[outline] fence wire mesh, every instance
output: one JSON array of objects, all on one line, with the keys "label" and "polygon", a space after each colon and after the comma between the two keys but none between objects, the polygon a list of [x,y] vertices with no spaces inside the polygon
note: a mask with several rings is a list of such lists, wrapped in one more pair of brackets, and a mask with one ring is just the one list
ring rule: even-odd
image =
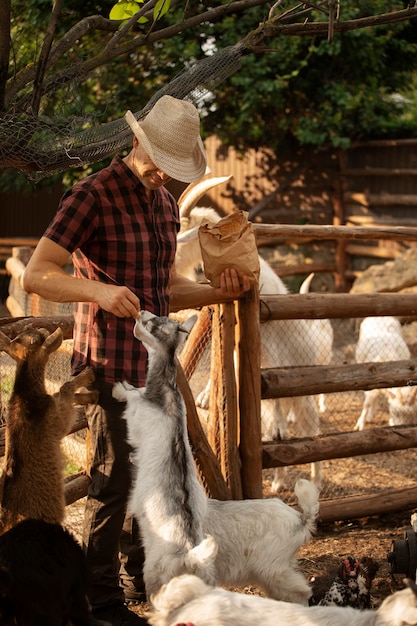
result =
[{"label": "fence wire mesh", "polygon": [[[356,495],[382,493],[387,489],[402,489],[415,486],[415,466],[417,459],[417,450],[411,449],[323,461],[323,481],[321,491],[321,499],[330,499]],[[327,434],[353,431],[363,407],[364,391],[350,391],[309,397],[304,403],[292,403],[290,398],[273,401],[281,405],[279,412],[279,427],[286,430],[285,437],[289,439],[318,434]],[[316,343],[315,358],[325,352],[327,362],[335,366],[355,362],[355,349],[358,339],[359,320],[346,320],[331,320],[332,348],[330,357],[323,347],[328,344],[328,334],[323,338],[323,327],[316,324],[310,325],[310,337],[313,341],[303,341],[306,350],[297,354],[298,365],[311,365],[311,345]],[[212,407],[207,405],[208,400],[207,385],[210,378],[212,353],[210,335],[200,343],[192,355],[192,372],[189,382],[203,429],[207,430]],[[293,320],[280,324],[276,322],[265,330],[266,324],[262,328],[268,348],[268,367],[290,365],[283,357],[287,346],[284,338],[300,332],[300,326]],[[53,393],[69,378],[72,341],[65,341],[57,352],[50,356],[46,374],[48,392]],[[85,429],[65,438],[63,442],[66,475],[74,474],[85,469],[86,461]],[[15,367],[14,361],[3,352],[0,352],[0,427],[6,424],[8,400],[13,387]],[[310,464],[303,464],[287,468],[286,485],[278,490],[278,496],[293,504],[293,486],[298,477],[310,478]],[[372,421],[364,427],[369,428],[388,425],[390,416],[386,392],[379,389],[376,411]],[[81,529],[85,500],[81,499],[68,507],[65,523],[77,536]],[[415,323],[403,327],[403,334],[413,354],[417,332]],[[266,497],[273,495],[271,488],[274,470],[263,470],[263,490]],[[262,404],[262,424],[271,423],[270,403],[264,400]],[[413,404],[412,424],[416,423],[417,405]],[[227,465],[223,469],[226,481],[229,477]],[[215,449],[216,455],[220,456],[220,449]]]},{"label": "fence wire mesh", "polygon": [[[360,319],[336,319],[331,321],[323,320],[287,320],[268,322],[261,326],[262,342],[261,367],[303,366],[316,364],[336,366],[355,363],[355,349],[358,339]],[[297,398],[285,398],[274,400],[263,400],[261,404],[262,427],[264,440],[272,441],[279,436],[288,439],[353,431],[363,408],[365,396],[364,391],[347,391],[321,395]],[[414,448],[410,449],[356,456],[349,458],[325,460],[321,462],[323,475],[321,490],[321,499],[335,499],[349,496],[382,492],[387,489],[400,489],[415,486],[415,464],[417,460],[417,452]],[[207,384],[210,377],[211,345],[208,344],[190,381],[201,422],[206,429],[212,407],[208,406],[209,396]],[[287,467],[285,483],[276,493],[287,501],[294,504],[293,487],[299,477],[310,478],[310,464]],[[376,410],[371,422],[367,423],[365,428],[388,426],[390,417],[386,390],[376,390]],[[416,324],[409,324],[403,328],[403,334],[412,352],[417,336]],[[275,493],[271,488],[275,470],[263,470],[263,489],[265,497]],[[412,423],[417,423],[417,403],[412,408]],[[228,476],[226,467],[225,474],[226,481]]]}]

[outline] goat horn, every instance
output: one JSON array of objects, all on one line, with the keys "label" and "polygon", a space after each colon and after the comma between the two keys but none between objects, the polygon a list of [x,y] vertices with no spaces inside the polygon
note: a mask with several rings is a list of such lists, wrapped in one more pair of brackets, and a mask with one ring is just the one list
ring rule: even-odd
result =
[{"label": "goat horn", "polygon": [[188,185],[179,198],[178,203],[181,217],[189,217],[190,213],[202,196],[214,187],[229,181],[233,177],[230,174],[229,176],[209,178],[192,183]]},{"label": "goat horn", "polygon": [[310,286],[315,274],[314,275],[314,272],[308,275],[301,285],[299,291],[300,294],[308,294],[310,289]]}]

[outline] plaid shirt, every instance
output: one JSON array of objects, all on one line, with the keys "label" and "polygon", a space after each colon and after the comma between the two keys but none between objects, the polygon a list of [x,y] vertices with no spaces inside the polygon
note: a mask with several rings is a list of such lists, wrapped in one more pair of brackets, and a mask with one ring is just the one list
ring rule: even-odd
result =
[{"label": "plaid shirt", "polygon": [[[43,235],[73,253],[74,275],[110,284],[128,286],[140,299],[141,307],[157,315],[169,315],[169,277],[176,250],[176,236],[179,229],[178,207],[172,195],[163,187],[155,191],[153,203],[149,202],[142,184],[120,157],[116,157],[107,168],[82,180],[63,196],[56,215]],[[146,349],[133,335],[134,319],[120,318],[101,309],[94,303],[79,302],[75,307],[74,344],[72,370],[76,374],[88,364],[94,367],[97,375],[109,382],[126,380],[135,386],[143,386],[145,382],[147,359]]]}]

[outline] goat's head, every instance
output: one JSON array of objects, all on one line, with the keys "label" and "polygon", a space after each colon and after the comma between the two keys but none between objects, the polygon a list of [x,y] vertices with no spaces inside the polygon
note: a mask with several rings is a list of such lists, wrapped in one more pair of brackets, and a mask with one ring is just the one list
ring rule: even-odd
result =
[{"label": "goat's head", "polygon": [[222,218],[215,209],[208,207],[196,207],[199,200],[211,189],[230,180],[233,176],[224,176],[204,179],[191,184],[187,187],[181,195],[178,201],[180,213],[181,227],[177,239],[178,246],[176,257],[176,269],[178,273],[192,280],[196,280],[198,276],[198,270],[202,265],[202,260],[200,246],[198,238],[198,231],[203,220],[207,220],[211,222],[217,222]]},{"label": "goat's head", "polygon": [[0,331],[0,350],[3,350],[16,361],[21,361],[33,358],[43,358],[46,362],[50,354],[58,349],[62,342],[63,338],[62,330],[58,328],[51,334],[47,329],[42,328],[38,329],[30,329],[19,334],[12,340]]}]

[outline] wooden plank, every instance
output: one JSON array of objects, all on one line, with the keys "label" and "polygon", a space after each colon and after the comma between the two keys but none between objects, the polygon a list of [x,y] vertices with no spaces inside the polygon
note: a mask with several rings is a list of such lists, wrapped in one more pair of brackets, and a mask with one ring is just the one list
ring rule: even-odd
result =
[{"label": "wooden plank", "polygon": [[394,177],[401,176],[417,176],[417,169],[413,168],[390,168],[368,167],[362,168],[346,168],[341,171],[341,175],[344,176],[358,177],[365,176],[365,177],[370,176],[385,177],[390,176]]},{"label": "wooden plank", "polygon": [[217,459],[213,451],[208,443],[200,422],[196,409],[193,396],[186,377],[180,364],[178,361],[177,374],[177,382],[183,396],[187,413],[187,420],[188,430],[192,447],[193,453],[197,461],[197,464],[211,497],[226,501],[232,497],[228,488],[221,473]]},{"label": "wooden plank", "polygon": [[221,306],[222,335],[221,348],[223,356],[222,360],[224,365],[223,375],[224,377],[224,401],[225,405],[224,409],[225,429],[225,458],[226,478],[230,488],[233,499],[242,499],[243,495],[241,479],[241,462],[239,452],[239,419],[236,378],[235,361],[235,327],[236,323],[234,303],[227,303]]},{"label": "wooden plank", "polygon": [[413,226],[413,227],[417,226],[417,219],[410,217],[392,217],[392,218],[388,216],[380,217],[372,215],[355,215],[353,214],[346,217],[346,225],[369,226]]},{"label": "wooden plank", "polygon": [[328,318],[332,319],[390,315],[397,316],[415,316],[417,312],[417,294],[389,293],[355,294],[327,294],[312,293],[310,294],[297,294],[268,296],[262,294],[260,302],[260,318],[261,322],[280,319],[309,319]]},{"label": "wooden plank", "polygon": [[394,361],[388,361],[380,363],[358,363],[335,366],[321,365],[290,367],[265,368],[261,370],[261,387],[262,399],[311,395],[322,393],[332,393],[344,391],[365,390],[403,386],[410,384],[417,384],[417,358],[412,358],[408,360]]},{"label": "wooden plank", "polygon": [[34,248],[37,244],[40,238],[28,237],[14,237],[6,238],[0,237],[0,246],[9,248],[21,246],[30,246]]},{"label": "wooden plank", "polygon": [[346,253],[352,256],[368,257],[372,258],[393,259],[399,258],[403,255],[403,251],[393,249],[381,246],[377,246],[352,244],[348,244],[346,247]]},{"label": "wooden plank", "polygon": [[388,147],[411,146],[417,146],[417,139],[413,138],[408,139],[378,139],[361,141],[355,142],[350,145],[349,149],[360,149],[372,147]]},{"label": "wooden plank", "polygon": [[82,498],[86,496],[88,491],[89,486],[91,481],[90,477],[85,474],[81,474],[70,478],[66,483],[64,487],[65,501],[66,505],[69,505]]},{"label": "wooden plank", "polygon": [[383,193],[377,194],[354,192],[345,192],[344,197],[345,202],[352,201],[366,207],[373,206],[382,206],[386,207],[397,206],[417,206],[417,194],[395,194]]},{"label": "wooden plank", "polygon": [[200,359],[211,336],[211,316],[209,307],[203,307],[198,316],[198,319],[194,325],[181,352],[180,361],[186,375],[187,379],[190,379],[199,363]]},{"label": "wooden plank", "polygon": [[293,241],[309,239],[324,240],[358,239],[365,240],[377,239],[410,240],[417,240],[417,227],[389,226],[381,226],[367,227],[319,225],[286,225],[264,224],[253,224],[253,226],[256,236],[269,237],[280,237],[284,239]]},{"label": "wooden plank", "polygon": [[64,339],[72,339],[72,335],[74,323],[73,315],[58,315],[56,316],[33,317],[3,318],[0,323],[2,332],[7,335],[10,339],[14,339],[19,334],[26,331],[31,328],[45,328],[51,332],[54,332],[59,326],[62,330]]},{"label": "wooden plank", "polygon": [[278,266],[274,268],[276,274],[281,277],[291,276],[299,274],[322,273],[326,272],[330,273],[334,273],[336,270],[336,265],[332,264],[320,263],[316,263],[307,263],[287,266],[287,265]]},{"label": "wooden plank", "polygon": [[318,523],[326,523],[341,520],[358,519],[358,518],[395,512],[414,508],[417,501],[417,486],[399,490],[388,490],[384,489],[383,493],[352,496],[337,499],[320,501],[320,505]]},{"label": "wooden plank", "polygon": [[320,436],[286,440],[281,440],[277,442],[263,442],[262,465],[264,469],[309,463],[317,461],[351,457],[397,450],[402,450],[417,447],[417,426],[398,426],[392,427],[371,428],[361,431],[329,434]]},{"label": "wooden plank", "polygon": [[225,476],[225,465],[224,450],[221,443],[224,435],[223,412],[223,401],[224,395],[222,369],[221,340],[220,337],[220,305],[215,305],[212,309],[211,354],[210,361],[210,380],[211,382],[209,394],[209,410],[207,422],[207,436],[208,442],[218,459],[223,476]]}]

